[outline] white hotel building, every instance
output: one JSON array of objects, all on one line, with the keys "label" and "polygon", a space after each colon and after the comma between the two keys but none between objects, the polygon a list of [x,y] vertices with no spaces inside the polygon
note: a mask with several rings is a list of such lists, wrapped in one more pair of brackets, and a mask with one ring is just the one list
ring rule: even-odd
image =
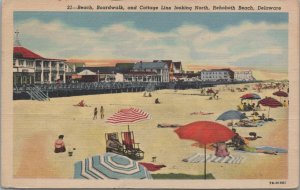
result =
[{"label": "white hotel building", "polygon": [[14,46],[13,53],[13,81],[14,85],[33,84],[55,83],[59,80],[60,82],[65,83],[72,78],[73,69],[70,66],[66,64],[65,60],[61,59],[55,59],[45,58],[29,50],[24,47],[22,47],[17,36]]},{"label": "white hotel building", "polygon": [[239,81],[252,81],[257,80],[253,77],[252,72],[251,70],[246,70],[244,71],[235,71],[234,74],[234,80]]},{"label": "white hotel building", "polygon": [[234,72],[232,70],[228,69],[214,69],[210,70],[202,70],[200,73],[200,77],[202,81],[232,81],[234,78]]}]

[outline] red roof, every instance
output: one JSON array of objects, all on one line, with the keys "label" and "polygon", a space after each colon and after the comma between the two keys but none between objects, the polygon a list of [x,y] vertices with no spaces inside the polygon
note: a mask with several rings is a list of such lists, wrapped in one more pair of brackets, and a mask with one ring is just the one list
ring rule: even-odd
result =
[{"label": "red roof", "polygon": [[26,48],[22,47],[14,47],[14,58],[31,59],[45,59],[55,61],[65,61],[64,59],[60,59],[46,58],[39,55],[31,51]]},{"label": "red roof", "polygon": [[16,57],[28,59],[46,59],[37,54],[23,47],[14,47],[14,57]]}]

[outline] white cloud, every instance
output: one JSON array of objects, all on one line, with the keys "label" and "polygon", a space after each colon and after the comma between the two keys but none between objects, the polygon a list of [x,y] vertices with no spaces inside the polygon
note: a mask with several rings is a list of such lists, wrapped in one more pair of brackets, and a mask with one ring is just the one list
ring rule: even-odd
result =
[{"label": "white cloud", "polygon": [[[253,23],[246,22],[239,25],[228,27],[221,31],[211,31],[205,27],[192,25],[183,25],[169,32],[160,33],[149,31],[141,30],[134,28],[127,24],[115,24],[95,31],[87,28],[75,28],[59,21],[55,21],[48,23],[44,23],[36,19],[34,20],[27,20],[17,24],[18,29],[21,33],[21,38],[23,45],[37,52],[46,57],[60,58],[99,59],[140,59],[144,60],[161,59],[167,59],[180,60],[184,63],[201,64],[208,64],[226,66],[231,64],[236,65],[243,65],[242,61],[249,58],[255,61],[255,57],[270,56],[276,56],[287,57],[287,24]],[[287,67],[287,61],[280,59],[276,65],[283,69]],[[282,40],[277,40],[279,34]]]}]

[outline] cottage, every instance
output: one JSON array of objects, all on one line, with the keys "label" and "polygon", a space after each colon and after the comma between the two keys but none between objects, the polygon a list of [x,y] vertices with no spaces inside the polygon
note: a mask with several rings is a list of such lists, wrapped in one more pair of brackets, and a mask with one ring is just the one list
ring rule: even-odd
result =
[{"label": "cottage", "polygon": [[169,72],[168,65],[165,63],[161,61],[156,61],[158,62],[141,62],[135,63],[134,67],[133,68],[133,72],[130,73],[136,72],[140,72],[139,73],[143,79],[137,79],[149,82],[169,82]]}]

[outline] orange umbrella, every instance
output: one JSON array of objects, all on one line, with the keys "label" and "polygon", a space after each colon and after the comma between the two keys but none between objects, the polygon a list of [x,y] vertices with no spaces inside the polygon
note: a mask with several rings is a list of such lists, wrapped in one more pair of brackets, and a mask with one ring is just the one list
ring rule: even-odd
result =
[{"label": "orange umbrella", "polygon": [[175,130],[175,131],[179,137],[179,138],[184,139],[193,140],[199,143],[204,144],[204,152],[205,156],[204,169],[204,179],[206,179],[206,145],[208,144],[220,142],[224,142],[232,138],[235,134],[229,129],[225,126],[221,124],[215,122],[207,121],[197,121],[183,126]]}]

